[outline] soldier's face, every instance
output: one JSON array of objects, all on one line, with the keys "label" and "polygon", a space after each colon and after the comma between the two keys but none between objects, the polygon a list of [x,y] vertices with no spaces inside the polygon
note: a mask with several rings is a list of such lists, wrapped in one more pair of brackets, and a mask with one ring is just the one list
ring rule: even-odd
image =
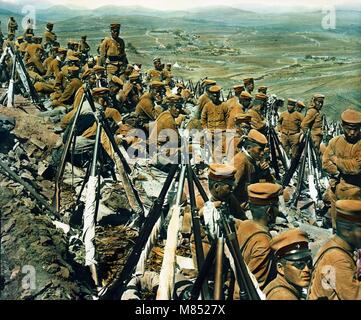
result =
[{"label": "soldier's face", "polygon": [[284,275],[285,279],[290,283],[299,287],[308,287],[311,279],[312,263],[312,257],[307,257],[301,260],[291,261],[285,261],[281,266],[277,265],[278,272]]},{"label": "soldier's face", "polygon": [[170,110],[170,112],[173,118],[177,118],[179,116],[180,112],[180,110],[174,105],[172,105],[169,110]]},{"label": "soldier's face", "polygon": [[347,141],[351,143],[354,143],[358,141],[360,137],[360,128],[359,126],[355,126],[344,124],[343,127],[344,133]]},{"label": "soldier's face", "polygon": [[253,159],[257,160],[261,160],[263,158],[264,154],[264,147],[259,145],[254,145],[250,147],[249,147],[247,151],[251,155]]},{"label": "soldier's face", "polygon": [[318,108],[316,109],[321,109],[323,105],[324,101],[324,99],[316,99],[315,102],[315,106]]},{"label": "soldier's face", "polygon": [[253,91],[254,89],[254,83],[251,83],[247,85],[248,92],[249,91]]},{"label": "soldier's face", "polygon": [[211,191],[212,195],[218,200],[224,201],[228,199],[233,189],[233,185],[227,183],[221,182],[219,182],[215,184]]},{"label": "soldier's face", "polygon": [[295,106],[291,105],[288,105],[287,108],[289,112],[293,112],[295,110]]},{"label": "soldier's face", "polygon": [[216,92],[218,93],[210,93],[210,98],[214,104],[219,104],[220,102],[220,92]]},{"label": "soldier's face", "polygon": [[111,29],[111,35],[113,39],[114,37],[114,39],[119,37],[120,31],[119,29]]}]

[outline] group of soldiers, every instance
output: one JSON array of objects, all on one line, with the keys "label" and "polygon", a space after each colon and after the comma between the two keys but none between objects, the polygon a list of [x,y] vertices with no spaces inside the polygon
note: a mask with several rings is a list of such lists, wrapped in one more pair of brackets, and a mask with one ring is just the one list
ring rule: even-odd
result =
[{"label": "group of soldiers", "polygon": [[[146,149],[151,142],[163,147],[169,139],[163,130],[172,130],[180,141],[180,129],[196,129],[206,131],[209,139],[201,142],[203,148],[217,140],[217,133],[232,133],[232,139],[221,138],[215,149],[221,150],[219,157],[211,154],[206,183],[202,182],[209,195],[211,207],[197,195],[197,208],[202,219],[210,214],[209,210],[225,208],[235,224],[239,246],[245,263],[268,300],[326,299],[361,299],[361,285],[356,253],[361,246],[361,112],[349,108],[340,115],[344,134],[333,138],[326,146],[323,142],[322,110],[325,95],[314,94],[308,106],[302,101],[291,98],[287,99],[287,109],[278,116],[277,130],[282,146],[291,158],[296,157],[302,136],[308,132],[322,159],[323,168],[330,176],[330,185],[324,197],[329,204],[334,236],[321,247],[314,260],[311,254],[308,235],[297,227],[272,236],[269,229],[281,213],[279,209],[279,198],[284,190],[273,175],[268,155],[268,144],[267,133],[270,127],[266,117],[269,98],[267,86],[259,86],[256,93],[254,78],[247,78],[233,87],[233,93],[226,99],[222,98],[222,88],[216,81],[206,78],[197,83],[201,95],[197,97],[195,88],[188,86],[182,81],[177,81],[172,72],[172,63],[163,64],[158,57],[153,59],[154,67],[143,74],[141,64],[130,64],[127,59],[124,40],[119,37],[120,23],[110,24],[110,36],[102,40],[96,57],[90,56],[90,48],[84,35],[79,43],[69,42],[67,48],[60,47],[52,23],[47,23],[43,38],[34,36],[32,29],[15,39],[16,27],[12,18],[9,22],[8,36],[2,47],[12,46],[21,53],[28,73],[37,92],[50,101],[46,114],[55,122],[59,122],[64,134],[53,159],[56,166],[70,126],[78,108],[83,106],[77,123],[75,155],[82,155],[94,149],[97,121],[88,103],[81,100],[85,89],[84,84],[89,87],[96,105],[102,109],[116,139],[117,143],[136,149],[142,145],[140,137],[127,135],[133,129],[143,129],[146,137]],[[171,164],[164,157],[174,153],[178,157],[179,147],[161,149],[155,156],[155,167],[166,172]],[[194,252],[190,211],[185,210],[181,235],[189,238]],[[101,140],[105,156],[111,160],[114,152],[108,138],[102,135]],[[203,231],[203,249],[206,255],[210,246],[206,235]],[[233,296],[237,297],[239,288],[235,288]]]}]

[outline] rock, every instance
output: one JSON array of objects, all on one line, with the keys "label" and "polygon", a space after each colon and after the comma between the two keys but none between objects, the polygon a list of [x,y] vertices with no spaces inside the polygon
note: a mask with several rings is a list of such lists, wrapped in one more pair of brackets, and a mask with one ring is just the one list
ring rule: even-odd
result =
[{"label": "rock", "polygon": [[0,131],[1,133],[5,132],[9,132],[13,130],[15,128],[16,122],[15,118],[13,117],[6,116],[4,115],[0,115]]},{"label": "rock", "polygon": [[30,142],[40,149],[40,150],[45,151],[47,147],[46,144],[45,144],[41,141],[35,138],[36,137],[31,137],[30,140]]},{"label": "rock", "polygon": [[52,274],[53,274],[57,273],[60,269],[60,266],[58,264],[54,263],[50,265],[46,268],[46,271]]},{"label": "rock", "polygon": [[20,266],[17,266],[11,271],[10,280],[14,280],[18,275],[21,270]]},{"label": "rock", "polygon": [[70,272],[68,268],[64,267],[60,267],[60,271],[56,274],[59,276],[65,279],[68,279],[70,275]]}]

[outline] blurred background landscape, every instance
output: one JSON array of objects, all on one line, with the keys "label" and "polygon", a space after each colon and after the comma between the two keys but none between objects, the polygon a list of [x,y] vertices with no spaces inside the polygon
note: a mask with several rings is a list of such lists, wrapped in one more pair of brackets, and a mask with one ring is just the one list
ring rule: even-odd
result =
[{"label": "blurred background landscape", "polygon": [[[101,39],[109,35],[109,23],[118,22],[122,24],[121,35],[126,43],[129,60],[133,63],[143,63],[143,71],[151,67],[153,57],[160,56],[163,63],[172,62],[173,72],[177,77],[196,81],[204,77],[215,79],[225,90],[225,95],[233,85],[240,83],[243,78],[253,76],[256,81],[256,87],[268,84],[270,93],[274,93],[284,98],[290,97],[303,100],[308,103],[313,93],[318,92],[326,95],[324,111],[330,118],[338,118],[340,111],[348,107],[361,108],[361,8],[354,4],[336,6],[336,29],[324,29],[321,23],[327,14],[320,9],[263,7],[259,9],[255,6],[243,7],[217,6],[195,7],[184,10],[163,10],[138,6],[105,5],[94,9],[87,9],[69,5],[54,5],[46,1],[36,1],[34,5],[36,9],[36,34],[43,34],[45,23],[50,20],[55,23],[54,30],[57,34],[61,44],[65,47],[67,40],[80,40],[81,35],[87,35],[94,55]],[[24,6],[30,4],[26,1],[2,2],[0,4],[0,19],[2,23],[2,30],[5,35],[8,16],[14,16],[20,26],[24,16]],[[24,31],[20,27],[19,34]]]}]

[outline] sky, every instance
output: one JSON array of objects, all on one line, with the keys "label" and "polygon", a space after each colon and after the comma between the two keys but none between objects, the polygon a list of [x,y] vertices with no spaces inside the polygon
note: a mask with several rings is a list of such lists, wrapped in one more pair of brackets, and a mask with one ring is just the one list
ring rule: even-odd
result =
[{"label": "sky", "polygon": [[[100,6],[112,4],[115,5],[137,5],[150,8],[169,10],[182,10],[193,7],[202,7],[218,5],[225,5],[234,6],[241,9],[243,4],[247,10],[249,8],[251,3],[254,7],[267,7],[272,6],[282,8],[289,8],[294,6],[299,7],[299,6],[311,8],[318,8],[333,5],[341,5],[344,3],[351,3],[356,4],[361,2],[361,0],[301,0],[303,1],[295,0],[181,0],[177,1],[173,0],[94,0],[47,0],[54,4],[63,4],[71,7],[75,2],[77,6],[93,9]],[[25,1],[23,0],[5,0],[14,3]]]}]

